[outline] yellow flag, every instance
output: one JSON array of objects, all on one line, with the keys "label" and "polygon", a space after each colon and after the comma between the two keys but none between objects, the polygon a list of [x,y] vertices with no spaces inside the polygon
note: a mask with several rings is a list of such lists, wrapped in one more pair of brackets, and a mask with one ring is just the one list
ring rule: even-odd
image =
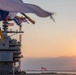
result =
[{"label": "yellow flag", "polygon": [[3,45],[4,43],[4,39],[1,29],[0,30],[0,35],[2,42]]}]

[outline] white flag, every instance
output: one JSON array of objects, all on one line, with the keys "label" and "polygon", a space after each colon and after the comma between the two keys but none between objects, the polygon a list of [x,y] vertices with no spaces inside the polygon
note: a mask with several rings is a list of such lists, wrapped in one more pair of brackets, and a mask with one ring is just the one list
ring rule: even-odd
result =
[{"label": "white flag", "polygon": [[33,13],[40,17],[44,17],[51,16],[51,19],[53,14],[53,13],[48,12],[42,9],[38,6],[31,4],[21,2],[23,1],[17,0],[0,0],[0,10],[4,10],[5,11],[19,13],[17,12],[24,13]]}]

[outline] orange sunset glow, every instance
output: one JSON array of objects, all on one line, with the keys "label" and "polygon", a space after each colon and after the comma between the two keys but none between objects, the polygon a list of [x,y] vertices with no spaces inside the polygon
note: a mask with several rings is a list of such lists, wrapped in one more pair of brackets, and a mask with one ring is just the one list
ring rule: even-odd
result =
[{"label": "orange sunset glow", "polygon": [[76,56],[76,20],[75,22],[76,18],[75,16],[76,14],[75,6],[76,1],[75,0],[71,1],[73,0],[68,1],[70,0],[64,1],[65,0],[60,1],[62,0],[55,1],[57,0],[52,1],[48,0],[49,1],[44,1],[44,4],[41,5],[40,0],[37,3],[37,0],[35,1],[30,1],[32,0],[27,1],[23,0],[28,3],[29,2],[34,4],[34,3],[40,6],[48,11],[52,11],[55,12],[54,19],[55,17],[55,23],[49,19],[51,18],[50,17],[44,18],[40,18],[32,14],[28,14],[30,17],[36,21],[36,24],[34,25],[30,24],[32,23],[28,24],[23,24],[23,29],[24,31],[22,43],[23,44],[22,48],[22,52],[25,58],[26,57],[51,57],[66,56]]}]

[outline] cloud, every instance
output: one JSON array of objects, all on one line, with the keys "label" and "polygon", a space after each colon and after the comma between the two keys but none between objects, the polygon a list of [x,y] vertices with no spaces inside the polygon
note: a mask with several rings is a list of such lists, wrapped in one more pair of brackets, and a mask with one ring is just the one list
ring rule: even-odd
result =
[{"label": "cloud", "polygon": [[50,58],[23,58],[22,61],[22,65],[21,66],[23,67],[20,67],[24,70],[28,70],[26,69],[31,70],[40,70],[42,66],[47,68],[49,70],[75,70],[76,68],[76,57],[54,57]]}]

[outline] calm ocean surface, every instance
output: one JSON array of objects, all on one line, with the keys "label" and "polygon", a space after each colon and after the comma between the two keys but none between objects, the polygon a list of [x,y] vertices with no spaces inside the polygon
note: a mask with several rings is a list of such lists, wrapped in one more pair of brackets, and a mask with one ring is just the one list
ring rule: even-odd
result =
[{"label": "calm ocean surface", "polygon": [[55,70],[51,71],[53,70],[49,71],[42,71],[38,70],[40,71],[36,70],[29,70],[31,71],[27,70],[26,73],[56,73],[69,74],[76,74],[76,71],[70,71],[72,70],[66,71],[68,70],[64,71],[53,71]]}]

